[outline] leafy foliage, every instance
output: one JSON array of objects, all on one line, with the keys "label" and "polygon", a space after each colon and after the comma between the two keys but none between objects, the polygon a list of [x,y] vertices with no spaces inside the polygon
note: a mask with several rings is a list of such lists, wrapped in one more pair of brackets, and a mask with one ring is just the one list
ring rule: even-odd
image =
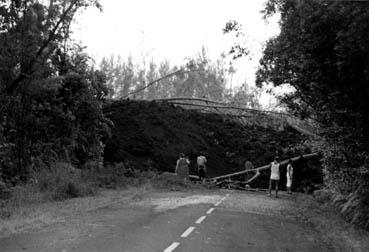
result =
[{"label": "leafy foliage", "polygon": [[[223,33],[225,34],[234,32],[236,38],[240,38],[244,36],[244,34],[242,30],[242,25],[237,22],[238,21],[232,20],[227,22],[225,28],[223,29]],[[231,48],[229,51],[229,54],[232,55],[233,59],[234,60],[249,55],[249,50],[245,47],[238,43],[235,43]]]},{"label": "leafy foliage", "polygon": [[364,1],[304,1],[270,0],[266,6],[265,13],[267,17],[277,12],[281,14],[281,34],[267,42],[257,75],[257,82],[259,86],[269,83],[276,85],[289,84],[295,88],[295,92],[284,97],[282,101],[287,104],[292,112],[303,117],[311,117],[321,124],[321,134],[323,141],[320,146],[323,151],[327,185],[337,192],[347,194],[355,191],[356,195],[360,195],[360,202],[367,202],[367,195],[357,192],[357,188],[367,188],[367,184],[361,175],[360,171],[365,159],[369,154],[369,47],[369,3]]},{"label": "leafy foliage", "polygon": [[[145,61],[140,65],[133,63],[132,57],[128,57],[125,61],[120,57],[116,57],[112,56],[108,59],[104,58],[100,64],[100,69],[107,77],[107,84],[109,88],[109,97],[117,99],[121,98],[146,99],[151,99],[181,97],[201,97],[219,101],[237,102],[252,108],[256,108],[260,106],[258,101],[259,93],[257,90],[249,88],[246,83],[233,94],[226,86],[228,80],[235,71],[232,65],[228,66],[225,60],[224,55],[215,61],[211,61],[208,56],[206,51],[203,47],[201,51],[196,57],[187,59],[185,64],[179,66],[172,66],[167,60],[157,64],[151,59],[147,68],[145,66]],[[153,83],[154,81],[160,79],[160,81]],[[145,89],[144,87],[150,85]]]},{"label": "leafy foliage", "polygon": [[[194,58],[189,58],[185,64],[179,67],[170,65],[169,61],[163,61],[158,65],[151,59],[147,68],[144,61],[141,66],[133,63],[133,59],[130,57],[126,60],[112,56],[109,60],[104,58],[100,64],[100,69],[106,74],[111,92],[110,97],[121,98],[132,97],[138,99],[144,99],[163,98],[184,96],[189,97],[200,97],[207,96],[214,99],[222,99],[225,88],[227,70],[224,63],[221,59],[216,62],[211,62],[206,53],[204,47],[201,52]],[[166,76],[167,77],[139,92],[144,86]]]},{"label": "leafy foliage", "polygon": [[63,1],[50,1],[48,6],[44,5],[42,1],[9,1],[1,0],[0,5],[0,19],[2,23],[0,37],[0,88],[0,153],[2,162],[0,168],[3,178],[8,181],[15,183],[20,179],[27,180],[33,170],[52,166],[55,162],[61,159],[80,165],[91,159],[100,159],[103,148],[100,138],[108,130],[108,122],[102,112],[102,102],[108,91],[105,86],[105,77],[99,72],[90,67],[88,56],[83,52],[83,48],[69,41],[69,27],[75,12],[90,5],[100,6],[96,1],[79,0]]}]

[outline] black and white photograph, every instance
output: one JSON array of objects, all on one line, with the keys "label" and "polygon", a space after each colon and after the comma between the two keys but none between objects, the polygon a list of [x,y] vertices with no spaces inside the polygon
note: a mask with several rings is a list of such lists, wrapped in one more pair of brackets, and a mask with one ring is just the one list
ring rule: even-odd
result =
[{"label": "black and white photograph", "polygon": [[0,252],[369,252],[369,0],[69,0],[0,0]]}]

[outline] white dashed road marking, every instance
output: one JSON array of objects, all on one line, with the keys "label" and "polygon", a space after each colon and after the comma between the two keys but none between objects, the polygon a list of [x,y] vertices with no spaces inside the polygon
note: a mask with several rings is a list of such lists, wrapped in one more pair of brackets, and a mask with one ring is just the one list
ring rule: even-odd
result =
[{"label": "white dashed road marking", "polygon": [[196,227],[192,227],[192,226],[188,228],[181,236],[181,237],[186,238],[189,234],[190,236],[190,234],[195,228]]},{"label": "white dashed road marking", "polygon": [[[175,250],[180,244],[179,242],[173,242],[170,246],[163,251],[164,252],[171,252]],[[188,237],[195,228],[195,227],[190,226],[181,236],[183,238],[184,238]],[[226,198],[230,196],[230,194],[229,193],[220,200],[213,205],[215,206],[219,206]],[[201,224],[202,222],[206,217],[207,216],[202,216],[198,219],[197,219],[195,223],[197,224]],[[210,208],[206,213],[206,214],[210,214],[215,210],[214,208]]]},{"label": "white dashed road marking", "polygon": [[195,223],[197,224],[200,224],[206,217],[207,216],[202,216],[197,220],[196,221]]},{"label": "white dashed road marking", "polygon": [[164,252],[172,252],[175,248],[179,246],[181,244],[178,242],[173,242],[170,246],[163,251]]},{"label": "white dashed road marking", "polygon": [[214,208],[210,208],[206,213],[207,214],[211,214],[214,210]]},{"label": "white dashed road marking", "polygon": [[227,196],[225,196],[219,201],[214,204],[214,206],[219,206],[222,202],[223,201],[228,197],[230,196],[229,192],[228,194],[225,195]]}]

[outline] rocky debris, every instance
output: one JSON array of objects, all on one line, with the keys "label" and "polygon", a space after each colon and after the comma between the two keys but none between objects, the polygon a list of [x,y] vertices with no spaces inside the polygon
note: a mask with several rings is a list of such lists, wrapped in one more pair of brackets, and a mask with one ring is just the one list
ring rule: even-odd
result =
[{"label": "rocky debris", "polygon": [[314,198],[319,202],[321,203],[325,203],[331,200],[332,198],[332,192],[326,189],[322,189],[320,190],[315,190],[313,193]]}]

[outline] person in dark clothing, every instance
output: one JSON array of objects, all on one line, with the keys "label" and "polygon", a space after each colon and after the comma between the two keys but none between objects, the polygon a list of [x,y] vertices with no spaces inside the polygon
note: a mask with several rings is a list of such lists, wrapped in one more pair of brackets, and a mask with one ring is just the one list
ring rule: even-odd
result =
[{"label": "person in dark clothing", "polygon": [[185,156],[182,152],[181,154],[180,152],[179,159],[177,160],[176,167],[175,171],[178,177],[179,178],[185,182],[183,183],[187,183],[187,182],[189,178],[189,166],[190,162]]},{"label": "person in dark clothing", "polygon": [[198,172],[200,180],[203,182],[205,181],[206,173],[206,164],[207,160],[205,156],[203,155],[201,155],[197,157],[197,160]]}]

